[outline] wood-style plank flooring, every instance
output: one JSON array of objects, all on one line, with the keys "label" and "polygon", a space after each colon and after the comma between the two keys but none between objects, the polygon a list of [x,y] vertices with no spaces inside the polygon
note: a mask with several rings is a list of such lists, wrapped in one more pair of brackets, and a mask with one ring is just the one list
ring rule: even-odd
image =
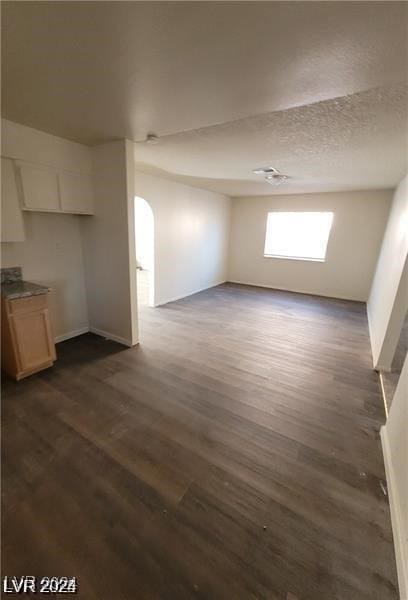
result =
[{"label": "wood-style plank flooring", "polygon": [[372,369],[364,304],[227,284],[156,309],[144,308],[141,315],[141,345],[130,350],[91,334],[59,344],[56,366],[19,383],[6,381],[3,386],[3,575],[76,575],[81,600],[207,599],[326,600],[389,600],[398,598],[388,502],[379,485],[385,478],[378,431],[383,421],[383,408],[377,376]]}]

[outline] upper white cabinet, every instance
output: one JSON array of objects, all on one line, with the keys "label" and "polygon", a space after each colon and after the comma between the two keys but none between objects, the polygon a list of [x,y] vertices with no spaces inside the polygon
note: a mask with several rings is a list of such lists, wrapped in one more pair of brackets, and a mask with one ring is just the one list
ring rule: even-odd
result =
[{"label": "upper white cabinet", "polygon": [[1,195],[2,199],[1,208],[1,242],[20,242],[25,240],[24,226],[22,214],[18,196],[16,177],[14,168],[13,161],[5,158],[1,158]]},{"label": "upper white cabinet", "polygon": [[17,161],[17,165],[20,173],[23,206],[23,210],[55,212],[75,214],[93,214],[93,199],[92,180],[90,175],[61,170],[49,167]]},{"label": "upper white cabinet", "polygon": [[61,211],[58,187],[57,173],[51,169],[43,168],[35,166],[20,164],[20,168],[23,196],[24,207],[31,210],[50,211]]},{"label": "upper white cabinet", "polygon": [[67,172],[59,172],[59,183],[61,206],[63,212],[91,214],[93,213],[93,196],[92,181],[90,176]]}]

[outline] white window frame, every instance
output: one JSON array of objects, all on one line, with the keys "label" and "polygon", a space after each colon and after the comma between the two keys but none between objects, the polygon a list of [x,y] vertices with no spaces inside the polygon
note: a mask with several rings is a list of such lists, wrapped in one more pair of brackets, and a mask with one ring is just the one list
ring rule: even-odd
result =
[{"label": "white window frame", "polygon": [[[334,215],[333,211],[281,211],[277,210],[275,211],[268,211],[267,215],[266,224],[264,248],[264,252],[263,254],[264,258],[272,258],[277,259],[319,262],[326,262],[328,245],[330,238],[331,230],[333,225]],[[272,222],[273,216],[278,214],[281,215],[289,215],[294,214],[299,216],[302,215],[309,215],[314,214],[325,215],[326,217],[328,228],[322,241],[324,245],[324,256],[305,256],[292,254],[270,253],[266,251],[271,244],[270,242],[270,238],[273,234],[271,230],[273,226]]]}]

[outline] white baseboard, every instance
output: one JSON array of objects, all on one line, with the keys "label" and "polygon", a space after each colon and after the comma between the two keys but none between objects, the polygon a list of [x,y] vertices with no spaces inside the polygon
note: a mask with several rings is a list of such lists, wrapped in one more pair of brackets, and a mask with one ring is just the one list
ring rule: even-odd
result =
[{"label": "white baseboard", "polygon": [[382,396],[385,414],[386,419],[388,419],[388,408],[387,399],[385,391],[384,383],[383,378],[381,370],[378,374],[380,385]]},{"label": "white baseboard", "polygon": [[164,305],[196,294],[211,288],[216,287],[221,284],[226,283],[226,280],[222,280],[209,286],[205,286],[203,287],[187,293],[173,297],[170,298],[159,302],[155,304],[155,307],[163,306]]},{"label": "white baseboard", "polygon": [[382,364],[379,364],[375,366],[375,370],[378,371],[387,373],[391,373],[392,372],[392,368],[388,366],[387,367],[383,366],[380,365]]},{"label": "white baseboard", "polygon": [[391,455],[386,426],[381,427],[381,438],[384,460],[386,476],[393,534],[399,586],[400,600],[408,600],[408,545],[403,533],[402,522],[401,507],[391,457]]},{"label": "white baseboard", "polygon": [[316,293],[297,288],[291,288],[268,285],[246,281],[242,281],[238,280],[228,279],[225,283],[231,283],[274,290],[283,291],[308,295],[343,300],[362,303],[366,303],[366,300],[357,299],[339,295],[334,296],[332,295],[320,293]]},{"label": "white baseboard", "polygon": [[105,338],[119,343],[128,347],[133,347],[132,341],[110,333],[110,332],[105,331],[97,328],[91,327],[89,327],[89,332],[93,333]]},{"label": "white baseboard", "polygon": [[55,343],[57,343],[70,339],[88,332],[89,331],[89,327],[88,326],[84,326],[84,327],[66,333],[55,337],[54,339]]},{"label": "white baseboard", "polygon": [[99,329],[92,327],[85,326],[85,327],[80,328],[55,337],[55,343],[57,343],[76,337],[85,333],[90,332],[119,343],[126,346],[130,347],[134,346],[133,345],[130,340],[121,337]]}]

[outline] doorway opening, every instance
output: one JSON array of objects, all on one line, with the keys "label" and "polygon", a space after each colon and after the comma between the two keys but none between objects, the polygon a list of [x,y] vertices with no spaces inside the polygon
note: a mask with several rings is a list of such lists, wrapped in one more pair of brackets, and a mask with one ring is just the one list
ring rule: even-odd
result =
[{"label": "doorway opening", "polygon": [[135,246],[136,258],[137,280],[137,301],[139,310],[144,307],[154,307],[154,217],[152,209],[146,200],[141,197],[135,196]]},{"label": "doorway opening", "polygon": [[406,357],[408,352],[408,310],[407,310],[404,321],[401,328],[400,334],[393,358],[390,370],[388,371],[381,371],[383,390],[387,410],[389,411],[395,391],[397,387],[404,363]]}]

